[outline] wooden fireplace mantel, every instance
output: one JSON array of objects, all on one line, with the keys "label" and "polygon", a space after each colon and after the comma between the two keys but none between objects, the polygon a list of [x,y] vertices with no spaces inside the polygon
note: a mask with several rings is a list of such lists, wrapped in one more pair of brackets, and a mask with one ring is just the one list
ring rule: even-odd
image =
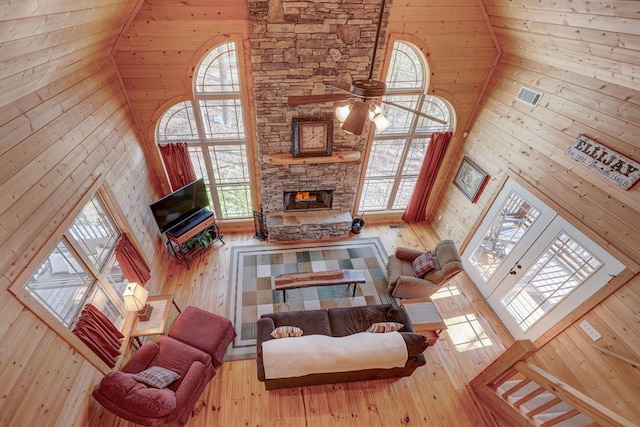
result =
[{"label": "wooden fireplace mantel", "polygon": [[330,156],[304,157],[294,157],[290,154],[283,154],[263,155],[263,161],[268,164],[287,167],[291,165],[314,164],[329,163],[339,163],[354,162],[360,159],[361,155],[360,151],[344,151],[340,152],[335,152]]}]

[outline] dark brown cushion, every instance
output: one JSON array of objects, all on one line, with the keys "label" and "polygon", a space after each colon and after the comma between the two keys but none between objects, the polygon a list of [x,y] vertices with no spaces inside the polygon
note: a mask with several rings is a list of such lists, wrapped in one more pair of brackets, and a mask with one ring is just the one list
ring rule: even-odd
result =
[{"label": "dark brown cushion", "polygon": [[387,312],[393,307],[389,304],[383,305],[333,308],[328,310],[329,318],[331,326],[332,336],[337,337],[346,336],[366,331],[372,324],[387,321]]},{"label": "dark brown cushion", "polygon": [[425,351],[429,344],[426,337],[422,335],[414,333],[408,332],[400,332],[403,338],[407,347],[409,357],[415,357],[419,355]]},{"label": "dark brown cushion", "polygon": [[331,336],[331,328],[327,313],[327,310],[312,310],[308,311],[302,311],[284,312],[265,314],[260,317],[273,319],[275,329],[276,328],[282,326],[295,326],[300,328],[304,331],[304,335],[318,334]]}]

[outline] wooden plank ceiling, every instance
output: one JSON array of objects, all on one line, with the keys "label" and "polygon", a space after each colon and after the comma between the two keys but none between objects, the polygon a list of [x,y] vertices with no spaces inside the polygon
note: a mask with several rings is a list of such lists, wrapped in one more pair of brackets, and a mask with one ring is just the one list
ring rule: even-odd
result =
[{"label": "wooden plank ceiling", "polygon": [[[213,2],[201,0],[182,1],[152,0],[133,2],[125,0],[62,0],[54,2],[43,2],[36,0],[7,0],[0,5],[0,76],[1,82],[0,105],[4,105],[110,53],[120,35],[135,12],[134,24],[130,27],[115,53],[116,63],[125,80],[129,97],[135,99],[144,90],[148,96],[166,99],[177,93],[175,89],[153,86],[152,77],[182,74],[175,84],[184,89],[189,73],[184,67],[184,58],[192,54],[203,41],[217,35],[247,32],[247,4],[231,0]],[[570,71],[637,90],[640,86],[640,2],[623,0],[605,2],[536,0],[483,0],[484,10],[476,0],[395,0],[393,4],[393,14],[399,22],[392,29],[419,36],[429,26],[433,44],[438,44],[434,34],[439,33],[445,38],[465,38],[472,47],[466,54],[475,55],[484,70],[487,60],[483,52],[493,46],[485,46],[486,27],[477,19],[480,13],[490,20],[498,43],[507,61],[532,60],[553,68],[559,73]],[[413,32],[414,23],[421,23],[423,30]],[[443,73],[455,73],[448,64]],[[148,46],[165,46],[161,51]],[[156,107],[163,102],[159,99],[155,103]]]},{"label": "wooden plank ceiling", "polygon": [[136,3],[129,0],[61,0],[51,1],[29,0],[4,0],[0,4],[0,105],[6,105],[19,98],[63,77],[104,59],[110,52],[119,35],[135,9]]},{"label": "wooden plank ceiling", "polygon": [[516,61],[521,58],[541,63],[561,71],[565,70],[637,90],[640,88],[640,2],[624,0],[612,1],[587,1],[521,0],[514,1],[504,0],[483,0],[497,38],[505,56],[510,61]]}]

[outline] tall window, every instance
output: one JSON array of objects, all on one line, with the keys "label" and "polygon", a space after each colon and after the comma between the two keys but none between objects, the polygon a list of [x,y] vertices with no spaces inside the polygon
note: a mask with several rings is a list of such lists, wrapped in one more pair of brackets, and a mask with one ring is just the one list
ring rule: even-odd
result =
[{"label": "tall window", "polygon": [[104,204],[98,196],[94,196],[84,207],[69,229],[64,234],[60,241],[37,270],[25,286],[25,290],[66,327],[71,329],[85,304],[92,303],[106,315],[116,327],[120,328],[124,320],[124,309],[121,296],[128,281],[124,276],[115,257],[115,245],[121,234],[106,210]]},{"label": "tall window", "polygon": [[417,49],[408,43],[395,41],[386,82],[387,86],[387,95],[382,98],[443,120],[449,124],[443,125],[404,110],[387,105],[383,105],[386,117],[392,122],[392,126],[374,136],[365,175],[359,206],[359,211],[405,210],[412,193],[427,149],[431,134],[435,132],[445,132],[451,130],[451,112],[447,104],[437,97],[426,95],[429,72],[425,59]]},{"label": "tall window", "polygon": [[247,137],[245,127],[236,46],[234,42],[229,42],[217,46],[205,56],[195,75],[193,99],[175,104],[166,111],[159,121],[155,140],[160,144],[172,142],[187,142],[190,155],[197,177],[204,179],[215,216],[224,219],[249,217],[252,213],[250,176],[247,155]]}]

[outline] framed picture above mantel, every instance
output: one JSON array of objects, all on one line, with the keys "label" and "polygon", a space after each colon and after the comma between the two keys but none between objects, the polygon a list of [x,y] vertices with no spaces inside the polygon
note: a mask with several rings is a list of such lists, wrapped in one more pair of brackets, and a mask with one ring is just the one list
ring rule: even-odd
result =
[{"label": "framed picture above mantel", "polygon": [[464,157],[454,179],[454,184],[474,203],[477,201],[489,178],[488,174],[482,170],[479,166],[466,156]]},{"label": "framed picture above mantel", "polygon": [[327,156],[331,156],[332,152],[333,134],[333,120],[332,116],[318,118],[294,118],[292,122],[292,157]]}]

